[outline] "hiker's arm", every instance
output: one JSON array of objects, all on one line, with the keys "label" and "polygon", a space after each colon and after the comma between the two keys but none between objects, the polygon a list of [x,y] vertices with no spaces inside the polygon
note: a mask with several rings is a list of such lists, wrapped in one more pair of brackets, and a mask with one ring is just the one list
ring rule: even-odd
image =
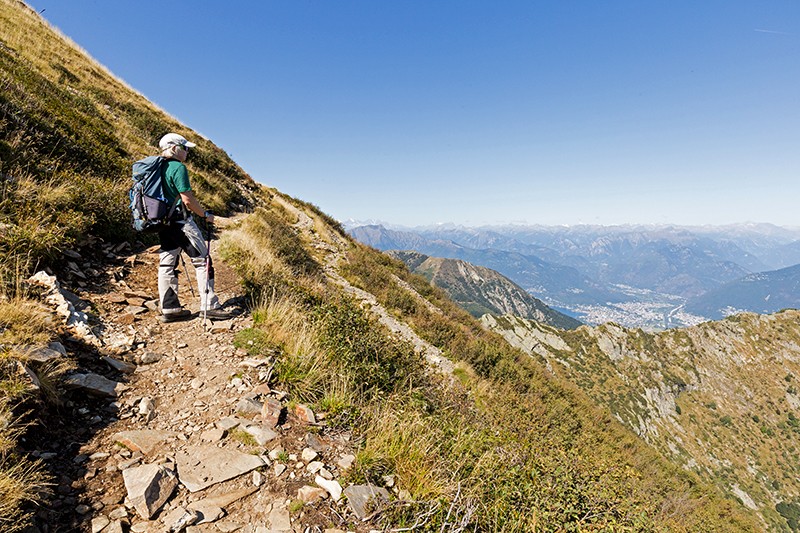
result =
[{"label": "hiker's arm", "polygon": [[213,224],[214,222],[214,215],[210,213],[206,216],[206,212],[191,190],[180,193],[181,199],[184,205],[192,212],[206,219],[208,223]]}]

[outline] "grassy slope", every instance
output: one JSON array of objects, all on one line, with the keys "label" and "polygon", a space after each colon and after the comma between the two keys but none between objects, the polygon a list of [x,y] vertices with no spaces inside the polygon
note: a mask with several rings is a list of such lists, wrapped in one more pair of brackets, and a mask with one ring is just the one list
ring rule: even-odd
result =
[{"label": "grassy slope", "polygon": [[[288,226],[295,221],[251,181],[229,158],[209,141],[200,139],[190,169],[203,202],[224,213],[231,204],[263,205],[226,242],[227,257],[239,267],[251,292],[262,303],[255,312],[258,328],[247,333],[283,353],[277,376],[291,391],[328,411],[334,423],[350,427],[363,438],[357,477],[380,482],[384,473],[395,473],[411,499],[384,516],[394,524],[407,524],[428,512],[430,530],[439,530],[448,513],[483,530],[513,531],[624,528],[643,530],[745,531],[755,528],[735,502],[722,498],[667,463],[607,415],[594,408],[578,390],[550,377],[539,365],[480,328],[474,320],[396,262],[351,242],[347,274],[353,282],[375,293],[384,304],[410,323],[421,335],[460,362],[461,385],[429,375],[410,347],[400,344],[322,277],[319,253]],[[199,136],[164,114],[51,31],[31,10],[15,0],[0,0],[0,147],[3,195],[0,207],[0,247],[3,265],[17,265],[21,272],[59,257],[59,251],[92,237],[116,242],[129,237],[124,204],[131,160],[154,152],[154,141],[171,129],[196,140]],[[444,311],[441,316],[416,303],[418,298],[393,282],[392,275],[405,279]],[[318,235],[344,238],[331,221],[306,205],[297,204],[314,218]],[[13,273],[6,271],[4,294],[14,296]]]},{"label": "grassy slope", "polygon": [[[768,316],[745,314],[684,329],[653,334],[612,325],[581,329],[563,334],[514,319],[505,319],[504,328],[516,328],[517,335],[527,327],[556,334],[567,344],[559,348],[548,347],[554,367],[555,371],[575,383],[677,463],[687,466],[732,495],[750,501],[774,528],[787,527],[787,521],[776,511],[776,502],[782,502],[787,518],[800,511],[796,497],[800,492],[800,452],[796,444],[800,429],[800,383],[800,313],[791,310]],[[540,336],[531,341],[541,347]]]}]

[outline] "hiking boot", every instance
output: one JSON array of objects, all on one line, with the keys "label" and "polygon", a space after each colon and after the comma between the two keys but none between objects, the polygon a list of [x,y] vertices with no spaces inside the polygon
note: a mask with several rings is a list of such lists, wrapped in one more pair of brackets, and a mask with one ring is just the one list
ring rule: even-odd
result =
[{"label": "hiking boot", "polygon": [[238,314],[229,310],[226,310],[222,308],[215,308],[213,309],[209,309],[205,311],[200,311],[201,315],[210,319],[217,320],[228,320],[234,317]]},{"label": "hiking boot", "polygon": [[164,313],[160,316],[160,321],[166,323],[187,320],[193,316],[192,312],[189,310],[182,307],[179,311]]}]

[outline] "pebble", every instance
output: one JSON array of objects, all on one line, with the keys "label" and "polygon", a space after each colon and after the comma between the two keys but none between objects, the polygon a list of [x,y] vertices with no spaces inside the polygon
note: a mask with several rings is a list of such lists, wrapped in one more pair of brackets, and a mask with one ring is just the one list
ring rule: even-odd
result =
[{"label": "pebble", "polygon": [[109,525],[111,521],[105,515],[101,515],[96,517],[91,520],[91,533],[98,533],[104,529],[105,527]]},{"label": "pebble", "polygon": [[142,364],[150,364],[155,363],[161,360],[164,355],[152,352],[145,352],[138,361]]},{"label": "pebble", "polygon": [[282,446],[278,446],[270,451],[268,454],[269,459],[273,460],[274,461],[278,460],[279,456],[286,451],[284,449]]},{"label": "pebble", "polygon": [[301,456],[303,461],[308,462],[314,461],[318,457],[318,453],[313,449],[307,446],[302,452]]},{"label": "pebble", "polygon": [[120,506],[116,508],[109,513],[109,519],[114,520],[124,519],[129,515],[125,507]]}]

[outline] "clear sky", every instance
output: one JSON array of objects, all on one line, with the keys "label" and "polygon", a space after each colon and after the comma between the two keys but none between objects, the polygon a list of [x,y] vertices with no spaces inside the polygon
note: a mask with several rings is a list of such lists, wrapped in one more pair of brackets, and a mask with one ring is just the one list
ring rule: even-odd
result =
[{"label": "clear sky", "polygon": [[31,0],[30,5],[108,68],[161,107],[229,152],[256,180],[316,205],[338,219],[376,219],[408,225],[450,222],[469,224],[520,222],[549,224],[638,223],[718,224],[748,221],[800,226],[800,1],[717,0],[575,1],[368,0],[194,1]]}]

